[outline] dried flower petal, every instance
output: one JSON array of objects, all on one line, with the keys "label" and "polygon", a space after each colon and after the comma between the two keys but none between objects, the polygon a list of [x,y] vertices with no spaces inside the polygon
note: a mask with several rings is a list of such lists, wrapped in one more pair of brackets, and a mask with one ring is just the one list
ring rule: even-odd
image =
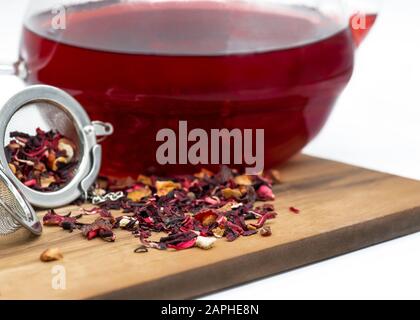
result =
[{"label": "dried flower petal", "polygon": [[204,226],[208,226],[217,221],[218,215],[215,211],[211,210],[203,210],[195,215],[194,218],[198,221]]},{"label": "dried flower petal", "polygon": [[173,245],[174,244],[169,244],[168,247],[169,248],[177,250],[183,250],[191,248],[195,246],[197,241],[197,239],[193,239],[191,240],[190,240]]},{"label": "dried flower petal", "polygon": [[295,214],[299,214],[300,213],[300,209],[294,207],[290,207],[289,210],[290,211]]},{"label": "dried flower petal", "polygon": [[112,230],[114,228],[114,224],[112,220],[110,219],[99,217],[94,223],[87,225],[83,225],[81,228],[82,234],[89,240],[99,237],[106,241],[115,241],[115,236]]}]

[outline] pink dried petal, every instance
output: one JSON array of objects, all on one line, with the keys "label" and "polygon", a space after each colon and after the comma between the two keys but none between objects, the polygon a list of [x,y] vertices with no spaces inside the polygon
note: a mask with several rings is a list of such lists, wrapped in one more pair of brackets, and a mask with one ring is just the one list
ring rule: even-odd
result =
[{"label": "pink dried petal", "polygon": [[255,224],[250,224],[253,226],[258,229],[262,228],[265,224],[267,220],[272,219],[273,219],[278,215],[274,212],[269,212],[271,213],[268,213],[259,218],[258,222]]},{"label": "pink dried petal", "polygon": [[27,181],[23,184],[28,187],[32,187],[36,185],[37,185],[37,181],[34,179]]},{"label": "pink dried petal", "polygon": [[97,230],[93,230],[89,231],[86,237],[89,241],[92,240],[98,236],[99,230],[98,228]]},{"label": "pink dried petal", "polygon": [[204,200],[207,204],[212,205],[216,205],[220,204],[220,199],[213,197],[206,197]]},{"label": "pink dried petal", "polygon": [[149,217],[145,218],[144,217],[144,221],[149,224],[153,224],[154,222],[153,218]]}]

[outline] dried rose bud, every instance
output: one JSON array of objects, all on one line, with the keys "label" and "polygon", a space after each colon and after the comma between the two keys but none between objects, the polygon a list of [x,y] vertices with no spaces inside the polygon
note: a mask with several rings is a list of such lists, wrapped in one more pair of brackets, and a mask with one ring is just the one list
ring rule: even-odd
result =
[{"label": "dried rose bud", "polygon": [[272,231],[270,227],[268,226],[266,226],[262,228],[260,232],[261,236],[266,237],[268,237],[272,235]]},{"label": "dried rose bud", "polygon": [[257,190],[257,194],[260,200],[267,201],[273,201],[275,198],[272,189],[265,185],[263,185]]},{"label": "dried rose bud", "polygon": [[43,262],[48,262],[55,261],[63,259],[63,255],[61,252],[59,248],[51,248],[46,250],[41,254],[40,259]]}]

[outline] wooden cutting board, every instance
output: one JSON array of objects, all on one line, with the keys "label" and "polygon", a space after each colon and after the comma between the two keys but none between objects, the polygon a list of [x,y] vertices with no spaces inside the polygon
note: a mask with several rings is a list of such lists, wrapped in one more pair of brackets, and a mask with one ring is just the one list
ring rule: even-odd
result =
[{"label": "wooden cutting board", "polygon": [[[138,240],[125,231],[117,231],[117,242],[106,243],[98,239],[89,242],[82,238],[79,232],[67,233],[58,228],[46,228],[41,238],[32,238],[22,231],[10,237],[0,239],[0,299],[57,299],[118,298],[131,299],[144,298],[155,299],[191,298],[319,261],[415,232],[420,231],[420,182],[307,156],[299,156],[281,170],[284,183],[275,187],[277,198],[275,205],[279,215],[277,219],[269,222],[274,233],[270,238],[264,238],[258,235],[230,243],[220,239],[213,250],[207,251],[197,249],[175,252],[150,251],[146,254],[136,254],[132,251],[139,246]],[[38,260],[41,252],[50,247],[60,247],[65,257],[61,262],[43,263]],[[64,266],[66,290],[52,288],[54,266]],[[299,215],[292,214],[288,209],[291,205],[302,209]],[[64,208],[60,213],[68,212],[72,208]]]}]

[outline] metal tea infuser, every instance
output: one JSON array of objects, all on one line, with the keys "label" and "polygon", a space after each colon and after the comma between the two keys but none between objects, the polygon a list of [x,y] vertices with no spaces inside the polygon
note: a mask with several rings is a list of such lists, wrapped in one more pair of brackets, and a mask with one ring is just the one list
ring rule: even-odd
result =
[{"label": "metal tea infuser", "polygon": [[[53,208],[66,205],[81,197],[87,197],[88,191],[95,182],[99,174],[102,154],[102,149],[98,143],[114,132],[111,124],[98,121],[91,121],[84,109],[73,97],[58,88],[42,85],[35,85],[27,88],[12,97],[3,107],[0,112],[0,140],[4,144],[0,148],[0,236],[12,233],[22,226],[38,236],[42,231],[42,227],[31,205],[41,208]],[[15,175],[10,168],[7,159],[4,146],[8,144],[9,134],[14,131],[28,132],[28,129],[35,129],[46,125],[50,129],[57,130],[77,144],[76,157],[78,164],[73,179],[57,191],[49,192],[43,192],[32,189],[24,185]]]}]

